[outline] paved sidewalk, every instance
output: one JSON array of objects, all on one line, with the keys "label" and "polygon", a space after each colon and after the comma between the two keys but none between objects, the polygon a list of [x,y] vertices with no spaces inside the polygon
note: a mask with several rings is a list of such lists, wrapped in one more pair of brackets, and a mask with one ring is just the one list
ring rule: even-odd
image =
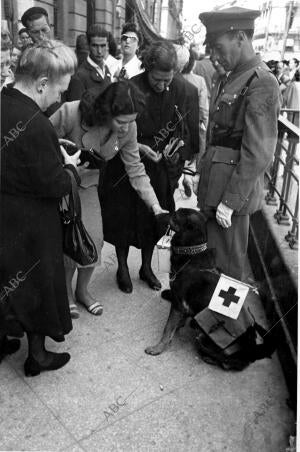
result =
[{"label": "paved sidewalk", "polygon": [[[61,344],[49,340],[48,347],[54,351],[69,351],[72,357],[70,362],[59,371],[43,373],[35,378],[24,378],[23,365],[27,351],[24,339],[21,350],[4,361],[0,366],[0,450],[87,452],[109,451],[240,452],[284,452],[288,444],[289,435],[294,433],[294,417],[286,403],[288,395],[283,376],[277,357],[258,361],[242,372],[225,372],[201,361],[193,345],[193,331],[187,326],[182,329],[166,352],[157,357],[147,356],[143,348],[156,342],[161,335],[169,310],[169,304],[138,279],[140,253],[133,248],[130,253],[130,266],[134,289],[133,294],[127,295],[119,291],[115,282],[116,267],[113,248],[106,243],[102,260],[107,264],[97,270],[91,284],[91,292],[101,300],[105,310],[101,317],[94,317],[80,307],[80,319],[74,321],[74,329]],[[260,321],[264,323],[259,299],[253,294],[253,310]],[[158,274],[164,287],[168,286],[167,274]],[[189,205],[177,191],[178,204]]]}]

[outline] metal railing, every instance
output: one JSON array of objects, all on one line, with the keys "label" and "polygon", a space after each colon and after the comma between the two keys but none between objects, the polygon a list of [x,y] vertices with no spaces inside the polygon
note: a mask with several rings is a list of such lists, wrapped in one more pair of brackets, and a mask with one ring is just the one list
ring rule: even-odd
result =
[{"label": "metal railing", "polygon": [[[298,244],[298,215],[299,193],[299,180],[298,176],[299,158],[299,145],[300,129],[286,118],[280,115],[278,122],[278,139],[273,163],[270,169],[266,174],[268,181],[268,192],[265,198],[267,204],[270,205],[279,206],[274,216],[278,224],[291,225],[291,228],[285,238],[288,242],[290,247],[293,248]],[[288,113],[296,114],[297,112],[294,110]]]}]

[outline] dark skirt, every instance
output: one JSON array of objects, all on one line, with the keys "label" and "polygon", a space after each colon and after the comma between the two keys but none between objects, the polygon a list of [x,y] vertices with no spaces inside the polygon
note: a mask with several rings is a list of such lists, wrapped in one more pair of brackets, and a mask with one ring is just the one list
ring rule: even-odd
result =
[{"label": "dark skirt", "polygon": [[49,336],[58,341],[63,341],[65,336],[72,328],[66,288],[65,275],[63,262],[61,226],[57,200],[39,199],[1,195],[0,276],[1,289],[0,302],[0,329],[5,329],[5,333],[13,335],[25,331]]},{"label": "dark skirt", "polygon": [[[134,246],[140,248],[150,244],[154,245],[159,239],[162,234],[156,222],[153,214],[131,185],[122,161],[119,155],[118,155],[108,162],[103,176],[100,175],[98,191],[101,205],[104,237],[104,240],[118,247]],[[180,168],[173,168],[171,173],[164,160],[157,163],[145,159],[143,161],[145,168],[160,204],[162,208],[172,212],[176,209],[173,196],[177,183],[182,171],[183,162]]]}]

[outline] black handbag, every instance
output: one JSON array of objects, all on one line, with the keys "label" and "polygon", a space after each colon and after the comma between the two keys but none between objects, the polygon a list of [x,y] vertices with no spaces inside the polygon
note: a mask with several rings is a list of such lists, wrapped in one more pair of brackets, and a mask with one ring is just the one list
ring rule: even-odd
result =
[{"label": "black handbag", "polygon": [[63,231],[63,252],[69,257],[77,263],[83,266],[94,264],[98,259],[96,247],[92,239],[86,230],[81,217],[81,202],[79,197],[77,185],[73,173],[67,170],[71,177],[71,181],[72,187],[68,199],[64,198],[64,202],[61,202],[60,207],[60,213]]}]

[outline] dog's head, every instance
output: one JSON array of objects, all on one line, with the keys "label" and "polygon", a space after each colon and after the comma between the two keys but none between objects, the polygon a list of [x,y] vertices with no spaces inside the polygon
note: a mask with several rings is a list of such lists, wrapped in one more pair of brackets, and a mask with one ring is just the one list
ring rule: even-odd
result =
[{"label": "dog's head", "polygon": [[185,245],[201,244],[207,241],[206,223],[207,219],[205,215],[199,211],[189,208],[181,208],[172,214],[169,222],[171,229],[175,231],[176,238],[188,243],[182,243]]}]

